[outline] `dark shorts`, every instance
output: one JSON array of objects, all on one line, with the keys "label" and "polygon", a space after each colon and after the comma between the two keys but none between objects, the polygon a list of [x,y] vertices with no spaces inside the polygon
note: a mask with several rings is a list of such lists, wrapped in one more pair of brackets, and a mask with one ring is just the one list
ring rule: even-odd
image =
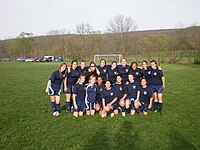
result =
[{"label": "dark shorts", "polygon": [[48,95],[51,96],[60,96],[61,94],[61,89],[56,89],[51,87],[53,86],[49,86],[49,90]]},{"label": "dark shorts", "polygon": [[163,93],[163,86],[161,85],[152,85],[151,88],[152,88],[152,92],[155,93]]},{"label": "dark shorts", "polygon": [[113,110],[118,110],[119,108],[119,103],[114,103],[113,105],[112,103]]},{"label": "dark shorts", "polygon": [[86,109],[87,110],[95,110],[95,103],[85,103]]},{"label": "dark shorts", "polygon": [[73,107],[73,112],[84,112],[85,110],[85,102],[83,101],[77,101],[76,104],[77,102],[77,107],[79,108],[75,109],[74,106]]},{"label": "dark shorts", "polygon": [[64,91],[64,94],[72,94],[73,88],[75,86],[71,85],[67,85],[67,91],[62,90]]},{"label": "dark shorts", "polygon": [[103,106],[102,101],[96,101],[96,104],[99,104],[101,109],[103,108]]},{"label": "dark shorts", "polygon": [[150,105],[141,101],[138,102],[140,102],[142,106],[141,107],[142,111],[147,112],[148,112],[148,106]]}]

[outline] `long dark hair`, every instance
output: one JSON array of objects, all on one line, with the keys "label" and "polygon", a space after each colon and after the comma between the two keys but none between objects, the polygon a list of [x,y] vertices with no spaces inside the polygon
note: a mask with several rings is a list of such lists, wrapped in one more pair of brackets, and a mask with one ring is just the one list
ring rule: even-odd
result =
[{"label": "long dark hair", "polygon": [[125,87],[122,76],[121,75],[117,75],[116,78],[119,76],[122,80],[121,81],[121,85],[123,91],[125,89]]}]

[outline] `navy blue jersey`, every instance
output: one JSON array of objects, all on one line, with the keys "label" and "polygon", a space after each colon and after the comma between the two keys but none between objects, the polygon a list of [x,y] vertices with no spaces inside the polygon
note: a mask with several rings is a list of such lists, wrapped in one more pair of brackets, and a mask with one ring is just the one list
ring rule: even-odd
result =
[{"label": "navy blue jersey", "polygon": [[125,85],[125,94],[127,94],[127,97],[125,97],[129,99],[132,98],[136,99],[137,97],[137,93],[140,89],[140,85],[139,82],[135,81],[133,83],[129,83]]},{"label": "navy blue jersey", "polygon": [[107,77],[108,66],[104,66],[104,67],[97,66],[98,70],[99,70],[100,74],[102,77],[104,81],[108,78]]},{"label": "navy blue jersey", "polygon": [[60,74],[59,70],[56,71],[54,71],[51,76],[49,80],[51,80],[51,84],[52,88],[56,89],[60,89],[61,87],[62,81],[64,80],[65,76],[65,72],[61,73],[61,77]]},{"label": "navy blue jersey", "polygon": [[80,76],[81,75],[85,75],[86,71],[87,73],[88,67],[83,68],[83,70],[79,65],[77,69],[77,70]]},{"label": "navy blue jersey", "polygon": [[160,70],[157,68],[154,70],[153,68],[151,72],[152,81],[152,85],[162,85],[163,84],[162,81],[162,77],[164,76],[162,70]]},{"label": "navy blue jersey", "polygon": [[96,99],[97,88],[96,85],[85,84],[87,85],[85,86],[86,92],[86,101],[88,101],[90,103],[95,103]]},{"label": "navy blue jersey", "polygon": [[105,87],[105,85],[103,84],[101,85],[97,85],[97,90],[96,101],[101,101],[101,94]]},{"label": "navy blue jersey", "polygon": [[67,80],[67,85],[75,85],[78,80],[79,74],[77,69],[75,70],[74,71],[71,67],[70,69],[70,72],[68,73]]},{"label": "navy blue jersey", "polygon": [[116,91],[117,93],[117,98],[120,99],[124,96],[125,92],[125,90],[122,84],[114,84],[113,87]]},{"label": "navy blue jersey", "polygon": [[76,85],[75,83],[72,93],[77,95],[76,98],[76,100],[80,101],[84,101],[85,99],[85,86],[86,85],[82,84],[77,83]]},{"label": "navy blue jersey", "polygon": [[145,88],[141,87],[140,90],[140,98],[139,98],[141,102],[143,102],[147,104],[151,103],[150,102],[150,98],[152,98],[152,93],[150,88],[148,87]]},{"label": "navy blue jersey", "polygon": [[124,83],[128,81],[128,74],[130,67],[131,66],[127,65],[124,67],[120,65],[118,65],[118,71],[119,75],[121,75]]},{"label": "navy blue jersey", "polygon": [[147,67],[147,68],[145,71],[143,68],[142,74],[142,78],[143,76],[146,80],[149,86],[150,84],[151,86],[152,80],[151,74],[152,68],[151,67]]},{"label": "navy blue jersey", "polygon": [[112,88],[108,90],[105,88],[102,92],[101,98],[105,99],[105,103],[106,105],[111,102],[116,98],[117,98],[117,94],[114,88],[110,87]]},{"label": "navy blue jersey", "polygon": [[118,74],[118,69],[117,68],[113,69],[110,68],[110,70],[109,68],[107,74],[108,72],[108,79],[112,81],[112,83],[116,83],[116,77]]},{"label": "navy blue jersey", "polygon": [[142,70],[139,68],[137,67],[134,71],[130,66],[129,73],[130,74],[134,75],[134,80],[140,82],[142,75]]}]

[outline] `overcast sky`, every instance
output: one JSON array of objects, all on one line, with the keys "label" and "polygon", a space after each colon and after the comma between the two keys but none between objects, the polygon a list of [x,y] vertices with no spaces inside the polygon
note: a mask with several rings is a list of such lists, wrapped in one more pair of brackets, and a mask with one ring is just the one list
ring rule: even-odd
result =
[{"label": "overcast sky", "polygon": [[118,15],[123,15],[128,17],[132,17],[138,25],[138,30],[161,29],[170,28],[174,28],[182,26],[186,27],[192,24],[200,25],[200,0],[0,0],[0,39],[14,38],[22,32],[31,32],[35,35],[42,35],[46,33],[51,30],[58,30],[64,28],[72,33],[75,31],[76,24],[85,23],[89,23],[96,30],[106,31],[106,27],[108,24],[109,20]]}]

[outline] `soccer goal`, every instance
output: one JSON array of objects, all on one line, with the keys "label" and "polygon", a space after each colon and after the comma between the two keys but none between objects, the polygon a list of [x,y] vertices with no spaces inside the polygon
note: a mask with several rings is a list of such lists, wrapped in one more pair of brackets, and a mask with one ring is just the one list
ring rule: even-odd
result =
[{"label": "soccer goal", "polygon": [[116,61],[118,64],[120,63],[122,56],[121,54],[104,54],[100,55],[94,55],[94,62],[97,63],[102,59],[104,59],[108,62]]}]

